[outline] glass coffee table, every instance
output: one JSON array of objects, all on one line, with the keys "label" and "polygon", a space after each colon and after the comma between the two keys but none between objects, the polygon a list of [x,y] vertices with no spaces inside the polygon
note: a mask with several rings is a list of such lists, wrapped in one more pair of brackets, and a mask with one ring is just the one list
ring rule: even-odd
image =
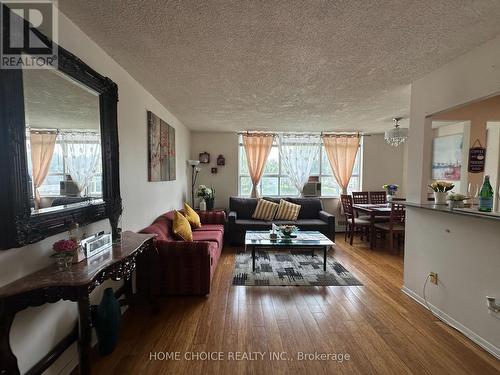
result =
[{"label": "glass coffee table", "polygon": [[310,250],[314,253],[315,249],[323,250],[324,258],[324,271],[326,271],[327,259],[326,261],[328,249],[335,244],[331,240],[319,231],[300,231],[296,233],[296,237],[290,238],[286,238],[279,235],[277,239],[270,239],[270,231],[247,231],[245,235],[245,250],[252,250],[252,271],[255,271],[255,252],[259,249],[267,249],[275,251],[282,250],[292,251],[301,249]]}]

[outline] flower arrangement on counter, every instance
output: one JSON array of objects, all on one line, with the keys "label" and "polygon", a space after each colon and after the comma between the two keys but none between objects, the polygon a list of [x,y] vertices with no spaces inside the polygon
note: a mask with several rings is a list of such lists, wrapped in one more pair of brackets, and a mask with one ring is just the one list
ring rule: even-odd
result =
[{"label": "flower arrangement on counter", "polygon": [[448,202],[450,210],[451,209],[456,208],[460,208],[464,207],[464,201],[466,198],[466,196],[462,194],[456,193],[450,193],[447,198],[448,198]]},{"label": "flower arrangement on counter", "polygon": [[385,190],[386,190],[388,195],[395,195],[399,187],[399,185],[395,184],[386,184],[381,187]]},{"label": "flower arrangement on counter", "polygon": [[428,186],[435,192],[447,192],[453,189],[455,185],[452,183],[444,181],[435,181],[429,185]]},{"label": "flower arrangement on counter", "polygon": [[435,181],[428,185],[433,191],[434,198],[435,204],[440,205],[446,204],[447,200],[447,192],[453,189],[455,185],[452,183],[444,181]]},{"label": "flower arrangement on counter", "polygon": [[466,198],[466,196],[462,194],[456,193],[452,193],[448,195],[448,200],[457,202],[462,201],[464,201]]}]

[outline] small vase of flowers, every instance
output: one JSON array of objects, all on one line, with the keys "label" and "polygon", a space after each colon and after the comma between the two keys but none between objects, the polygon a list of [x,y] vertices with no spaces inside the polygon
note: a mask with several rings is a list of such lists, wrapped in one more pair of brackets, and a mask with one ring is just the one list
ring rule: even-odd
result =
[{"label": "small vase of flowers", "polygon": [[386,184],[381,187],[385,190],[386,190],[387,194],[387,201],[390,202],[393,200],[393,197],[396,193],[399,187],[399,185],[395,184]]},{"label": "small vase of flowers", "polygon": [[76,241],[72,240],[61,240],[53,243],[53,250],[56,252],[50,256],[56,260],[57,267],[61,270],[70,269],[74,255],[76,250],[78,246]]},{"label": "small vase of flowers", "polygon": [[297,231],[297,227],[294,225],[282,225],[278,227],[282,235],[285,239],[288,239],[294,237],[294,233]]},{"label": "small vase of flowers", "polygon": [[447,204],[447,193],[454,188],[454,184],[449,182],[441,181],[434,181],[433,183],[428,186],[433,190],[435,203],[436,205],[440,205]]},{"label": "small vase of flowers", "polygon": [[466,198],[466,196],[462,194],[454,193],[452,193],[448,195],[448,201],[449,207],[450,209],[457,208],[463,208],[464,206],[464,201]]},{"label": "small vase of flowers", "polygon": [[206,186],[207,185],[199,185],[197,192],[197,197],[201,198],[206,204],[206,209],[209,210],[213,210],[214,208],[215,196],[215,190],[212,186],[211,188]]}]

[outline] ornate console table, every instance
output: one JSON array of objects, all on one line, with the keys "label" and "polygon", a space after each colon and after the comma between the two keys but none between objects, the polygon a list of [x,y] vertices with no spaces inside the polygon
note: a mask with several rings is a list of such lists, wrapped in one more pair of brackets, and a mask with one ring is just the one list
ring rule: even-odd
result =
[{"label": "ornate console table", "polygon": [[121,244],[113,245],[112,251],[107,251],[94,257],[75,264],[68,270],[59,270],[54,264],[15,281],[0,288],[0,374],[20,374],[17,359],[11,350],[9,338],[11,326],[16,313],[29,307],[38,306],[63,300],[70,300],[78,303],[79,320],[78,339],[80,374],[90,374],[91,324],[89,295],[98,286],[107,279],[118,280],[125,279],[125,292],[129,297],[132,293],[131,275],[136,267],[138,255],[154,250],[153,241],[154,235],[146,234],[139,234],[127,231],[123,233]]}]

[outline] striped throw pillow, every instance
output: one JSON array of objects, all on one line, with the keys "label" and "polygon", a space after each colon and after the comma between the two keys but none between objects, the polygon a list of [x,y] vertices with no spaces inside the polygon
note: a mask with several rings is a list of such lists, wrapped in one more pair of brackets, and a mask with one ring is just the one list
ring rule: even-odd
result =
[{"label": "striped throw pillow", "polygon": [[252,218],[256,219],[265,220],[273,220],[279,205],[275,203],[268,201],[264,199],[259,199],[255,210],[252,216]]},{"label": "striped throw pillow", "polygon": [[281,199],[279,205],[276,215],[275,219],[278,220],[296,221],[298,217],[301,207],[301,206]]}]

